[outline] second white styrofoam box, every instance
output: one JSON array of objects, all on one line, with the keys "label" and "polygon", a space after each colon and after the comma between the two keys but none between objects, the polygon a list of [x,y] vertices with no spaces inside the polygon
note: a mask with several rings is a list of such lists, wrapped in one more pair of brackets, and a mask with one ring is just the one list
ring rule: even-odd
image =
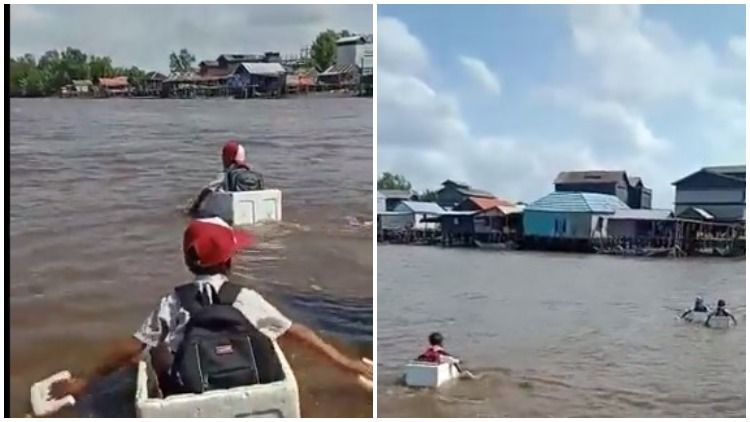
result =
[{"label": "second white styrofoam box", "polygon": [[250,225],[265,221],[282,221],[282,195],[280,190],[274,189],[267,190],[236,192],[215,192],[208,196],[202,206],[204,212],[221,218],[234,225]]},{"label": "second white styrofoam box", "polygon": [[446,382],[458,377],[460,375],[458,370],[454,364],[449,362],[440,363],[440,364],[426,362],[414,361],[407,364],[405,368],[405,382],[408,386],[419,387],[438,387]]},{"label": "second white styrofoam box", "polygon": [[724,316],[713,316],[709,321],[709,328],[715,328],[724,329],[729,328],[732,324],[730,317]]},{"label": "second white styrofoam box", "polygon": [[141,418],[162,417],[174,417],[178,418],[195,417],[233,418],[244,417],[300,417],[298,386],[293,372],[278,344],[274,343],[285,375],[284,380],[266,384],[259,384],[222,390],[215,390],[197,394],[182,394],[172,395],[165,398],[150,398],[148,390],[149,374],[145,360],[139,363],[136,393],[136,415]]}]

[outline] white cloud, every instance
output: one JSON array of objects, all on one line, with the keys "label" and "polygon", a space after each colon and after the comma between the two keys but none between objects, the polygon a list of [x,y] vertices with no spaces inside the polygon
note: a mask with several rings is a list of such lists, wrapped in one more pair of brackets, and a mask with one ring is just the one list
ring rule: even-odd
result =
[{"label": "white cloud", "polygon": [[[527,142],[509,137],[482,137],[473,133],[461,114],[457,100],[448,93],[436,91],[418,72],[430,67],[426,53],[409,56],[420,58],[413,64],[397,56],[385,60],[379,54],[378,85],[378,155],[379,171],[393,171],[403,174],[419,189],[434,188],[446,178],[462,180],[476,186],[491,190],[497,194],[515,200],[533,200],[547,192],[557,172],[566,168],[597,166],[588,146],[575,144],[546,145],[533,153]],[[387,18],[379,18],[379,44],[383,38],[395,43],[400,39],[408,39],[413,52],[424,47],[404,24],[388,17],[388,28],[394,28],[398,37],[386,32],[380,24]]]},{"label": "white cloud", "polygon": [[[717,88],[728,82],[744,83],[744,69],[723,61],[707,44],[701,42],[689,43],[681,39],[668,25],[642,17],[639,5],[615,5],[599,6],[572,6],[570,16],[571,31],[576,51],[591,67],[597,76],[589,88],[597,90],[596,94],[615,100],[640,105],[670,100],[686,100],[698,103],[699,98],[713,95]],[[735,40],[729,44],[736,55],[742,47],[741,41]],[[738,74],[743,74],[743,81],[735,80]]]},{"label": "white cloud", "polygon": [[[445,178],[454,178],[512,199],[533,200],[551,190],[554,178],[559,171],[578,169],[624,169],[631,175],[640,176],[654,190],[655,206],[671,207],[672,194],[671,182],[699,166],[742,161],[745,140],[744,61],[735,60],[740,53],[744,56],[744,38],[729,39],[724,50],[715,52],[706,43],[685,41],[667,25],[645,18],[637,6],[572,7],[569,23],[578,73],[560,78],[558,85],[537,89],[542,101],[540,113],[562,113],[574,128],[568,133],[561,133],[554,139],[538,139],[506,133],[486,136],[476,133],[463,117],[459,101],[443,89],[436,89],[431,80],[441,80],[425,71],[439,72],[439,67],[431,67],[428,53],[418,38],[400,21],[387,17],[388,26],[379,28],[379,38],[401,47],[401,52],[382,60],[385,50],[380,49],[378,76],[378,149],[379,171],[392,171],[404,174],[417,189],[434,188]],[[665,110],[676,113],[679,126],[695,129],[691,142],[704,139],[706,153],[696,161],[695,151],[688,159],[681,153],[687,147],[698,148],[665,127],[663,117]],[[460,61],[481,86],[490,86],[484,70],[493,75],[482,61],[465,57]]]},{"label": "white cloud", "polygon": [[37,23],[46,20],[47,16],[34,5],[12,5],[10,9],[11,21],[11,25],[19,25]]},{"label": "white cloud", "polygon": [[744,61],[746,57],[746,39],[743,37],[733,37],[729,40],[728,44],[730,51],[738,58]]},{"label": "white cloud", "polygon": [[429,59],[426,50],[420,40],[408,31],[408,28],[400,21],[396,19],[388,17],[380,17],[378,20],[378,69],[384,68],[394,72],[418,75],[422,75],[427,71]]},{"label": "white cloud", "polygon": [[464,67],[466,71],[480,86],[488,91],[492,94],[499,95],[501,92],[501,85],[499,77],[489,69],[485,62],[475,57],[461,56],[460,55],[459,60]]}]

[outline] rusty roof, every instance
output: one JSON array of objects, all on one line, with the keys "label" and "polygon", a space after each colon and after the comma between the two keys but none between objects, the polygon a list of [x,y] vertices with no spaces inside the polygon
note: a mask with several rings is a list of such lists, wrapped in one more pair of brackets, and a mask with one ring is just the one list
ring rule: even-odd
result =
[{"label": "rusty roof", "polygon": [[100,77],[98,81],[99,86],[108,87],[120,87],[129,85],[127,76],[117,76],[110,78]]},{"label": "rusty roof", "polygon": [[218,67],[212,66],[207,66],[201,69],[200,75],[205,78],[227,78],[231,76],[235,72],[239,65],[240,64],[231,64],[225,68]]},{"label": "rusty roof", "polygon": [[554,182],[556,184],[591,183],[615,183],[623,180],[627,181],[627,176],[625,171],[605,171],[597,170],[595,171],[578,171],[560,172]]},{"label": "rusty roof", "polygon": [[480,211],[486,211],[492,209],[498,209],[505,214],[509,214],[521,212],[523,208],[511,201],[495,197],[490,198],[484,197],[469,197],[463,201],[469,201],[475,205]]}]

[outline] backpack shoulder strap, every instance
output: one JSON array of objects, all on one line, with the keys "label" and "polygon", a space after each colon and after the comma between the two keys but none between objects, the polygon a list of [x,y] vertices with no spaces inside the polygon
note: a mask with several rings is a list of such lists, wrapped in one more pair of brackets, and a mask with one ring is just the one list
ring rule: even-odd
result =
[{"label": "backpack shoulder strap", "polygon": [[188,284],[181,285],[175,288],[175,293],[179,301],[181,307],[187,310],[191,314],[202,308],[200,296],[201,293],[195,283],[186,283]]},{"label": "backpack shoulder strap", "polygon": [[229,305],[233,305],[242,288],[242,287],[227,280],[221,287],[218,292],[218,298],[220,304]]}]

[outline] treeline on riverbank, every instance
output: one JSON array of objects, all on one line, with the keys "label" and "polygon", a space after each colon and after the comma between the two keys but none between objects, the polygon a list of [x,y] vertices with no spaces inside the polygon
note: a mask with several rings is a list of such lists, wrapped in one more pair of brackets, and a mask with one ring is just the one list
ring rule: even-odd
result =
[{"label": "treeline on riverbank", "polygon": [[63,51],[51,50],[46,52],[37,60],[34,55],[30,54],[10,59],[10,96],[15,97],[43,97],[57,94],[63,86],[71,84],[73,80],[97,80],[103,77],[126,76],[131,84],[136,85],[142,83],[146,75],[145,71],[135,66],[129,68],[114,66],[110,57],[104,56],[88,55],[76,48],[68,47]]}]

